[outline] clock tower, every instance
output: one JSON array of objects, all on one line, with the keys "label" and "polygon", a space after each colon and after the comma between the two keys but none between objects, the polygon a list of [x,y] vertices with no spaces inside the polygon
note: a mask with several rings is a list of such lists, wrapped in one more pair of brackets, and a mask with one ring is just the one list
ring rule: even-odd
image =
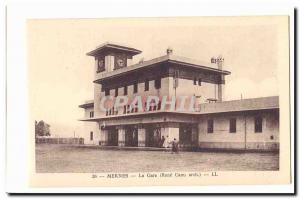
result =
[{"label": "clock tower", "polygon": [[133,56],[141,53],[142,51],[126,46],[117,44],[109,43],[104,43],[96,48],[96,49],[92,51],[87,53],[87,55],[92,56],[95,58],[95,68],[96,73],[107,72],[113,71],[121,68],[126,67],[131,64],[131,61]]}]

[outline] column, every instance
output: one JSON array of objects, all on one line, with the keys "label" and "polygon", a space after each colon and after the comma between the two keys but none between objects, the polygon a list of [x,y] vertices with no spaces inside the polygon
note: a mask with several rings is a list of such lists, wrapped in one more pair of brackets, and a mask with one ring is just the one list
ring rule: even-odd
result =
[{"label": "column", "polygon": [[118,146],[123,147],[125,146],[125,128],[124,127],[120,127],[119,129],[118,127]]},{"label": "column", "polygon": [[108,55],[106,56],[105,57],[105,68],[107,72],[113,71],[114,69],[114,56]]},{"label": "column", "polygon": [[131,66],[133,63],[132,59],[128,58],[127,61],[127,66]]},{"label": "column", "polygon": [[146,133],[146,129],[144,128],[138,128],[138,146],[141,147],[145,147],[145,143]]},{"label": "column", "polygon": [[100,130],[100,141],[99,145],[104,146],[108,145],[107,144],[108,138],[108,130]]}]

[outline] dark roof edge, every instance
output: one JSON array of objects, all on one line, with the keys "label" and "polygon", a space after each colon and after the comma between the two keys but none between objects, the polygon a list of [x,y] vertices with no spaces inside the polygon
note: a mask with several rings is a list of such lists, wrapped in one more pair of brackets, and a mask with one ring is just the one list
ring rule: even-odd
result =
[{"label": "dark roof edge", "polygon": [[90,101],[86,101],[85,103],[79,105],[78,107],[81,108],[85,108],[94,107],[94,101],[92,100],[88,100]]},{"label": "dark roof edge", "polygon": [[139,54],[143,51],[130,47],[116,44],[106,43],[102,45],[101,45],[95,49],[87,53],[86,54],[86,55],[91,56],[93,56],[97,54],[97,52],[98,52],[106,48],[110,48],[120,50],[129,52],[135,55],[138,54]]},{"label": "dark roof edge", "polygon": [[215,68],[204,66],[194,64],[185,62],[183,62],[175,60],[169,59],[168,62],[177,64],[189,66],[196,67],[200,69],[207,70],[215,72],[224,74],[225,75],[230,75],[231,73],[231,72],[226,70],[222,70]]}]

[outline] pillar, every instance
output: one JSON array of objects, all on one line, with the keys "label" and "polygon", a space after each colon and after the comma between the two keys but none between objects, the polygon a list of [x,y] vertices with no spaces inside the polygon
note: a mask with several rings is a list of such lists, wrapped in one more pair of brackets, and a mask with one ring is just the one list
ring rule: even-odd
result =
[{"label": "pillar", "polygon": [[108,55],[106,56],[105,57],[105,68],[107,72],[110,72],[114,70],[114,56]]},{"label": "pillar", "polygon": [[123,127],[119,128],[118,129],[118,146],[123,147],[125,146],[125,128]]},{"label": "pillar", "polygon": [[141,147],[145,147],[146,132],[146,129],[144,128],[138,128],[138,146]]},{"label": "pillar", "polygon": [[128,58],[127,61],[127,66],[131,66],[133,63],[132,59]]},{"label": "pillar", "polygon": [[99,145],[106,146],[107,145],[108,137],[108,130],[100,130],[100,141]]}]

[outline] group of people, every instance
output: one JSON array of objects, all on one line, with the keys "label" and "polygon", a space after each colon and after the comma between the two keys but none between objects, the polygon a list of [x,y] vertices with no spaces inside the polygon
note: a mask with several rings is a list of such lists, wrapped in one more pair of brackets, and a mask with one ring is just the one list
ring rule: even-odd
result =
[{"label": "group of people", "polygon": [[179,144],[177,140],[176,139],[175,137],[174,140],[170,141],[169,138],[169,136],[166,136],[166,139],[163,135],[160,142],[160,147],[165,148],[170,148],[170,147],[172,148],[172,152],[178,153],[179,149]]},{"label": "group of people", "polygon": [[160,131],[159,132],[158,130],[154,132],[154,135],[150,141],[150,142],[154,144],[152,146],[156,147],[165,148],[171,148],[172,150],[172,152],[178,153],[179,149],[179,143],[175,137],[173,140],[170,140],[169,136],[167,134],[166,138],[165,136],[161,136]]}]

